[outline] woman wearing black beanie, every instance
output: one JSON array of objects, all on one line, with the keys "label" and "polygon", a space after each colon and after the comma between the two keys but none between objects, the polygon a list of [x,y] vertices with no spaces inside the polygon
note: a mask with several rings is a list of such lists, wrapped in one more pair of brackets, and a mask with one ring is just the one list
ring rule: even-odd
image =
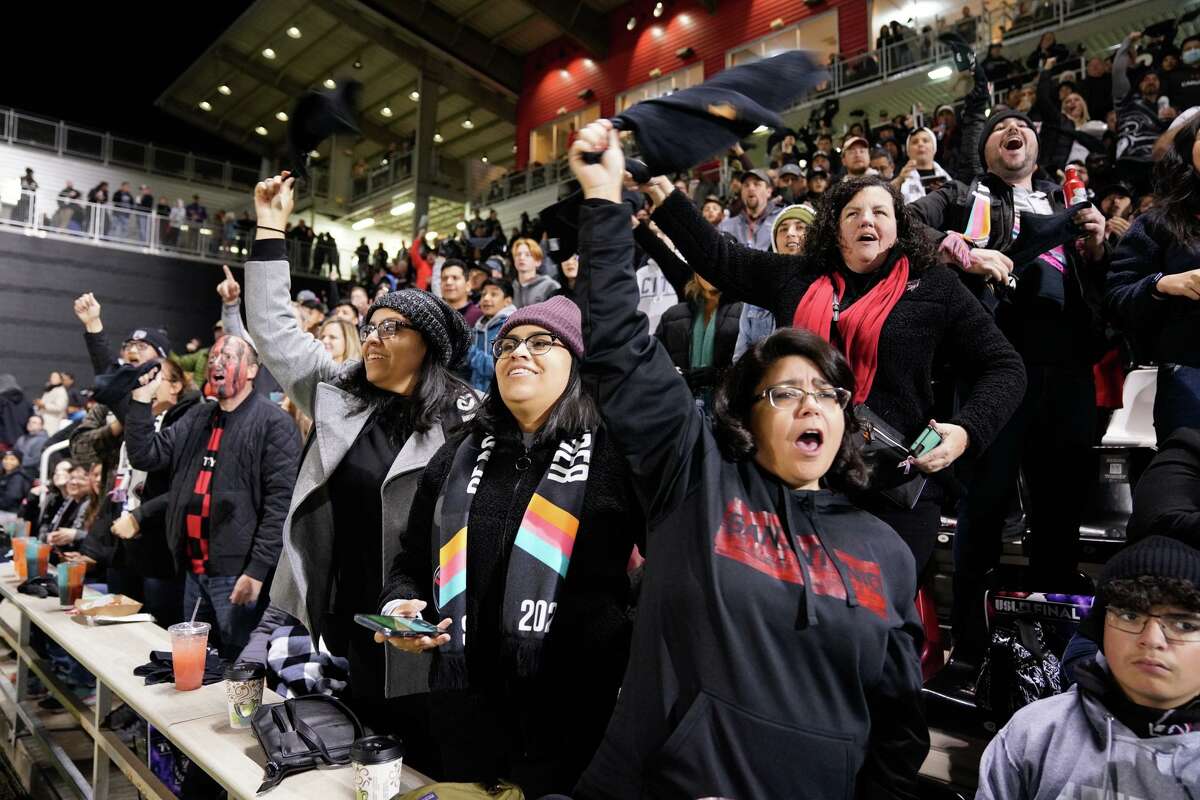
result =
[{"label": "woman wearing black beanie", "polygon": [[291,310],[289,268],[282,232],[293,208],[293,180],[286,173],[259,183],[255,191],[258,230],[246,270],[248,327],[263,361],[297,407],[314,419],[283,533],[283,548],[271,593],[271,614],[293,616],[307,627],[315,647],[322,637],[332,652],[350,659],[349,703],[370,728],[406,733],[410,746],[421,741],[420,708],[381,701],[427,692],[427,665],[375,646],[368,631],[353,623],[354,613],[375,613],[386,572],[404,534],[410,505],[422,470],[446,439],[446,430],[454,428],[477,407],[474,393],[452,375],[449,369],[464,357],[469,341],[463,317],[430,294],[408,289],[383,295],[367,311],[360,332],[364,360],[336,364],[322,345],[299,329]]}]

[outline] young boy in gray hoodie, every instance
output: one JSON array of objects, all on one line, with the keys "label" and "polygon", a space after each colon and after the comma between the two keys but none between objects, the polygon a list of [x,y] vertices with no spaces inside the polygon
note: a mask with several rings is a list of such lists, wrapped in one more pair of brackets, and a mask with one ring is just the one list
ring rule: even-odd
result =
[{"label": "young boy in gray hoodie", "polygon": [[1100,655],[1076,668],[1077,684],[1064,694],[1038,701],[1018,711],[987,748],[982,759],[977,800],[1200,800],[1200,551],[1167,537],[1153,536],[1118,553],[1104,568],[1095,605],[1080,630],[1102,646]]}]

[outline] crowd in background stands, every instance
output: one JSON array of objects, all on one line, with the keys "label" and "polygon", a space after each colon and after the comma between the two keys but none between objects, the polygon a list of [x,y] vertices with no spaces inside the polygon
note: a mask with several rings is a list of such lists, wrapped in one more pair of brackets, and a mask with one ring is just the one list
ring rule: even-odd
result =
[{"label": "crowd in background stands", "polygon": [[[211,343],[194,339],[176,354],[165,331],[138,327],[111,351],[96,297],[84,293],[74,305],[96,376],[91,396],[74,395],[71,375],[53,374],[34,408],[10,376],[0,375],[0,499],[92,577],[144,601],[163,625],[198,601],[222,656],[270,659],[277,638],[304,642],[309,676],[350,675],[335,687],[369,727],[405,737],[409,763],[446,780],[514,780],[532,797],[777,796],[819,786],[831,796],[926,798],[916,776],[929,748],[921,699],[924,637],[937,631],[914,608],[944,516],[956,518],[952,665],[937,674],[977,676],[998,645],[982,614],[984,575],[999,562],[1004,529],[1022,473],[1032,589],[1054,592],[1077,581],[1080,524],[1097,477],[1094,447],[1130,364],[1160,364],[1154,419],[1160,453],[1136,487],[1128,548],[1107,564],[1092,613],[1064,653],[1032,654],[1049,695],[1015,714],[991,708],[1003,725],[981,764],[979,798],[1014,800],[1109,788],[1133,796],[1188,799],[1200,759],[1200,503],[1200,379],[1195,306],[1200,299],[1200,115],[1200,40],[1161,30],[1130,34],[1113,56],[1072,75],[1050,33],[1027,61],[1038,73],[988,110],[1001,53],[982,60],[961,103],[848,127],[775,131],[757,163],[742,145],[723,155],[738,165],[730,192],[719,192],[718,161],[623,192],[624,155],[607,121],[590,124],[572,145],[571,167],[582,195],[577,229],[528,216],[506,237],[495,214],[473,216],[459,236],[435,244],[419,233],[402,254],[359,241],[353,284],[291,294],[289,242],[319,246],[304,222],[291,227],[291,179],[267,178],[255,190],[256,230],[243,288],[229,268],[216,290],[223,310]],[[427,636],[386,640],[354,624],[353,614],[377,611],[438,624]],[[49,441],[69,440],[69,465],[32,490],[26,472]],[[873,435],[934,446],[902,457],[861,444],[865,425]]]}]

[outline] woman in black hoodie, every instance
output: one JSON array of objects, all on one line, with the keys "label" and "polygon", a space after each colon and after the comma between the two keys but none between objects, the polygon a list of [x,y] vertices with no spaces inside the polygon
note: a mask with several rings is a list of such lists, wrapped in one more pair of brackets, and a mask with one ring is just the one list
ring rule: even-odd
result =
[{"label": "woman in black hoodie", "polygon": [[411,617],[423,611],[446,632],[434,638],[387,640],[404,652],[434,651],[430,677],[433,738],[441,753],[444,779],[462,781],[511,780],[530,797],[569,792],[598,746],[613,707],[628,654],[630,632],[628,564],[634,545],[644,539],[644,525],[624,459],[610,441],[580,375],[583,344],[578,307],[563,297],[556,297],[518,310],[507,319],[492,347],[497,366],[483,409],[469,433],[452,438],[432,457],[419,483],[406,531],[383,593],[383,613]]},{"label": "woman in black hoodie", "polygon": [[[923,634],[913,603],[917,583],[912,555],[893,529],[850,503],[840,492],[864,481],[857,425],[848,408],[857,378],[836,350],[807,330],[783,329],[755,345],[734,365],[718,393],[714,424],[693,410],[688,388],[636,309],[638,297],[628,216],[619,203],[624,162],[616,135],[605,121],[585,127],[571,149],[571,165],[586,197],[580,215],[580,303],[585,324],[588,374],[595,377],[602,415],[614,442],[629,462],[649,524],[648,553],[630,661],[604,742],[575,791],[576,798],[804,797],[808,800],[859,797],[915,798],[915,780],[929,745],[921,709],[919,649]],[[603,151],[601,164],[584,164],[582,153]]]}]

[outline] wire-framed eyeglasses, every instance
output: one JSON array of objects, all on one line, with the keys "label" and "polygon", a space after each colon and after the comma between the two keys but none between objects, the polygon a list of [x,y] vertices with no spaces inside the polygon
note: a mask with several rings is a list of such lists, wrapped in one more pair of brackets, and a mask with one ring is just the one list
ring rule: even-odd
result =
[{"label": "wire-framed eyeglasses", "polygon": [[771,386],[754,397],[755,401],[766,399],[774,408],[787,411],[795,410],[807,397],[812,397],[820,407],[830,411],[837,409],[843,409],[848,405],[851,395],[849,391],[841,388],[834,387],[815,390],[807,390],[787,385]]}]

